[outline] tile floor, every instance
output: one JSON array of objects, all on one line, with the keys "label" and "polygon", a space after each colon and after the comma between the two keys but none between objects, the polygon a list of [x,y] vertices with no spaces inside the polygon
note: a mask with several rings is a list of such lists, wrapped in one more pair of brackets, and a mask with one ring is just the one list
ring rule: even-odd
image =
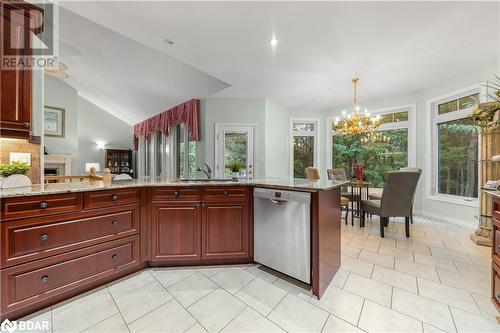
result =
[{"label": "tile floor", "polygon": [[417,216],[412,227],[412,239],[404,238],[404,223],[391,223],[383,240],[378,235],[378,220],[367,221],[367,228],[343,226],[342,239],[342,267],[320,301],[313,297],[309,291],[260,269],[257,265],[214,267],[195,267],[171,269],[148,269],[30,316],[31,320],[50,320],[52,333],[76,332],[316,332],[500,332],[500,326],[494,318],[498,314],[489,299],[490,287],[490,248],[477,246],[468,239],[472,229]]}]

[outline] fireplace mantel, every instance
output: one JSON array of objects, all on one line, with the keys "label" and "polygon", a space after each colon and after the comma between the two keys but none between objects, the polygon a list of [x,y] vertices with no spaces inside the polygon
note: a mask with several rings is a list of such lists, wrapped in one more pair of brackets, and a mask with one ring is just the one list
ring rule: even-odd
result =
[{"label": "fireplace mantel", "polygon": [[44,155],[44,168],[54,168],[59,170],[58,175],[64,176],[65,175],[71,175],[71,162],[74,157],[73,155]]}]

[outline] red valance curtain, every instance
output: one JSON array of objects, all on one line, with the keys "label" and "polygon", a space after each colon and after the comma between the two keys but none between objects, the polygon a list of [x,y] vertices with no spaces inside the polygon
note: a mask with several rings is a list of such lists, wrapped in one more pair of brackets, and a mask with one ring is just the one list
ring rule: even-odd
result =
[{"label": "red valance curtain", "polygon": [[174,127],[182,123],[185,124],[192,140],[198,141],[199,137],[198,128],[198,121],[200,101],[197,99],[194,99],[178,105],[168,110],[154,116],[135,125],[134,126],[134,138],[136,149],[137,147],[137,141],[139,137],[144,136],[148,140],[152,132],[162,132],[168,136],[170,127]]}]

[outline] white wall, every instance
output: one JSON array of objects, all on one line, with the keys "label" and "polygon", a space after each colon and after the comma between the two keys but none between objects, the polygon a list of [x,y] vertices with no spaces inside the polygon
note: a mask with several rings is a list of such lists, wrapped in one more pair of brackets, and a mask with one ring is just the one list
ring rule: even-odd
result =
[{"label": "white wall", "polygon": [[268,178],[288,178],[290,173],[289,136],[289,132],[288,127],[282,125],[289,123],[289,119],[288,110],[280,105],[266,98],[265,103],[265,131],[266,135],[265,150],[265,176]]}]

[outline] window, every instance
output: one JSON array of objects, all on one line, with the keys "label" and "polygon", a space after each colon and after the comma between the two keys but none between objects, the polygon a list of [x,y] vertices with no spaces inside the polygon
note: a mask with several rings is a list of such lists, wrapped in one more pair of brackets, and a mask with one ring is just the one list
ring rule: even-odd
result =
[{"label": "window", "polygon": [[318,120],[291,120],[291,175],[295,178],[306,178],[305,169],[308,167],[318,167],[318,137],[317,139],[318,124]]},{"label": "window", "polygon": [[191,139],[188,131],[184,124],[180,124],[177,128],[177,152],[178,156],[177,159],[178,174],[180,178],[190,178],[191,175],[195,175],[197,171],[196,158],[196,142]]},{"label": "window", "polygon": [[437,100],[431,103],[432,131],[432,150],[433,148],[431,195],[452,199],[465,199],[469,201],[475,201],[478,197],[478,132],[470,118],[473,107],[479,102],[479,88]]},{"label": "window", "polygon": [[352,165],[357,162],[363,163],[365,177],[372,187],[383,187],[388,172],[415,164],[414,131],[414,125],[411,121],[416,105],[407,105],[384,110],[374,111],[373,115],[380,115],[381,124],[378,131],[359,136],[347,136],[335,134],[334,119],[329,119],[328,134],[328,160],[331,168],[344,168],[346,173],[349,178],[353,175]]}]

